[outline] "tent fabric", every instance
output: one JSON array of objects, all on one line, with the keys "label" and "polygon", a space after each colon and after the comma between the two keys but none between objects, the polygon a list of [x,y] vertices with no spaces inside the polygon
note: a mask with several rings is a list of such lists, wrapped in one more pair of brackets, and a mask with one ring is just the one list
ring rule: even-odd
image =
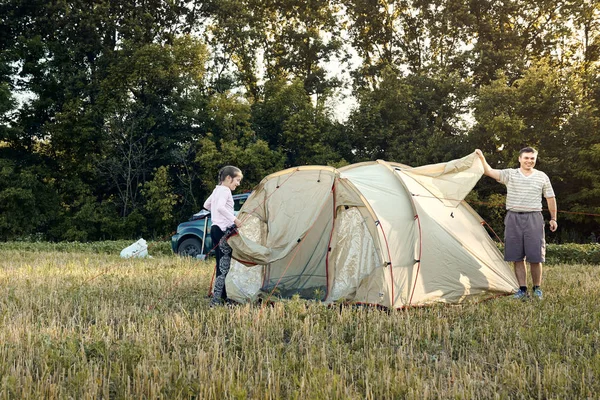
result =
[{"label": "tent fabric", "polygon": [[329,297],[329,301],[337,301],[341,299],[353,298],[360,283],[372,273],[374,269],[382,264],[380,257],[373,243],[373,239],[368,228],[364,222],[364,217],[357,207],[340,210],[336,220],[337,226],[332,237],[332,249],[330,259],[331,265],[338,265],[335,271],[332,287]]},{"label": "tent fabric", "polygon": [[432,194],[445,204],[449,206],[457,207],[466,196],[473,188],[484,172],[483,164],[477,155],[473,153],[471,155],[445,163],[430,165],[404,170],[403,172],[418,182]]},{"label": "tent fabric", "polygon": [[[263,272],[264,268],[261,264],[253,267],[247,267],[238,261],[232,259],[229,273],[226,278],[226,286],[227,294],[229,298],[235,299],[239,302],[253,302],[258,299],[263,279]],[[265,236],[266,224],[262,223],[260,219],[253,215],[249,215],[244,221],[243,225],[239,230],[240,234],[251,241],[258,242]]]},{"label": "tent fabric", "polygon": [[[287,177],[278,174],[262,182],[259,186],[246,201],[240,212],[241,218],[246,214],[254,215],[262,221],[268,223],[268,235],[263,236],[264,244],[249,239],[241,234],[234,250],[234,257],[256,264],[267,265],[284,258],[295,248],[298,242],[315,222],[325,204],[332,189],[335,172],[328,170],[323,170],[312,168],[296,168],[288,171]],[[286,189],[279,190],[280,186]]]},{"label": "tent fabric", "polygon": [[474,153],[466,157],[445,163],[414,168],[381,160],[351,165],[339,169],[317,166],[306,166],[287,169],[268,176],[259,184],[243,206],[238,217],[245,222],[239,234],[228,239],[233,251],[233,257],[241,263],[233,265],[226,282],[229,297],[240,302],[253,301],[265,294],[283,297],[299,296],[326,302],[346,301],[395,308],[439,302],[458,303],[493,294],[513,293],[518,286],[513,273],[482,225],[482,218],[463,200],[482,175],[483,167]]}]

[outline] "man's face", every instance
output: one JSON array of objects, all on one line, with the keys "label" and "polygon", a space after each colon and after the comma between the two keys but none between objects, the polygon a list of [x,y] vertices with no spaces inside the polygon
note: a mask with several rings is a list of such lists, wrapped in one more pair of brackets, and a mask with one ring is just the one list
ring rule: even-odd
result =
[{"label": "man's face", "polygon": [[519,156],[520,168],[526,171],[532,170],[535,166],[537,157],[537,153],[530,153],[524,152],[526,153],[523,153]]}]

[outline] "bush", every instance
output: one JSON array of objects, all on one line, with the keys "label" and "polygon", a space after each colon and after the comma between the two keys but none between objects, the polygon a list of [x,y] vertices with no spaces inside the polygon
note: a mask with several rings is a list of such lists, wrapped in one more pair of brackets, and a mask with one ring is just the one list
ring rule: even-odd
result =
[{"label": "bush", "polygon": [[[568,243],[564,244],[547,244],[546,251],[546,263],[553,264],[600,264],[600,244],[585,244]],[[503,245],[498,243],[498,248],[503,252]]]},{"label": "bush", "polygon": [[600,264],[600,244],[582,244],[569,243],[565,244],[547,244],[546,261],[547,263],[556,264],[562,263],[567,264]]}]

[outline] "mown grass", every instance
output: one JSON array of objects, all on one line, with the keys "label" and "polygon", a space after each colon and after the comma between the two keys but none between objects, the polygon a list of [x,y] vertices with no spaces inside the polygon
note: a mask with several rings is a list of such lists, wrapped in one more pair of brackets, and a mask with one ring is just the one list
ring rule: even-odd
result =
[{"label": "mown grass", "polygon": [[[104,254],[119,254],[121,250],[132,244],[136,241],[120,240],[113,241],[91,242],[28,242],[22,241],[0,242],[0,252],[12,250],[19,252],[33,252],[37,253],[54,252],[81,253]],[[148,251],[150,255],[172,255],[171,243],[168,241],[147,241]]]},{"label": "mown grass", "polygon": [[211,264],[169,256],[124,260],[115,255],[96,252],[25,251],[16,247],[0,249],[0,282],[3,294],[0,299],[0,398],[186,398],[211,399],[232,398],[355,399],[410,398],[414,399],[547,398],[595,398],[600,391],[600,283],[600,267],[593,265],[553,265],[545,268],[545,299],[541,302],[517,302],[507,297],[465,306],[437,306],[389,312],[365,307],[324,307],[318,303],[292,300],[265,307],[246,305],[229,308],[209,309],[206,294],[211,274]]}]

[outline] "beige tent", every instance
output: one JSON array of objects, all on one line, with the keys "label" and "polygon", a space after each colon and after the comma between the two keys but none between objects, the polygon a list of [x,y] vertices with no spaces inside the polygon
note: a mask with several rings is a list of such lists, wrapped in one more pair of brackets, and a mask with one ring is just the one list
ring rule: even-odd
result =
[{"label": "beige tent", "polygon": [[514,275],[486,231],[478,214],[463,200],[483,174],[483,167],[474,153],[464,158],[446,163],[413,168],[397,163],[379,161],[356,164],[339,169],[322,166],[305,166],[292,168],[269,175],[260,183],[244,205],[238,217],[245,222],[239,234],[229,239],[235,260],[226,281],[228,297],[240,302],[252,301],[261,296],[290,297],[298,293],[302,298],[317,299],[327,302],[346,301],[396,308],[440,302],[456,303],[485,296],[515,292],[518,286]]}]

